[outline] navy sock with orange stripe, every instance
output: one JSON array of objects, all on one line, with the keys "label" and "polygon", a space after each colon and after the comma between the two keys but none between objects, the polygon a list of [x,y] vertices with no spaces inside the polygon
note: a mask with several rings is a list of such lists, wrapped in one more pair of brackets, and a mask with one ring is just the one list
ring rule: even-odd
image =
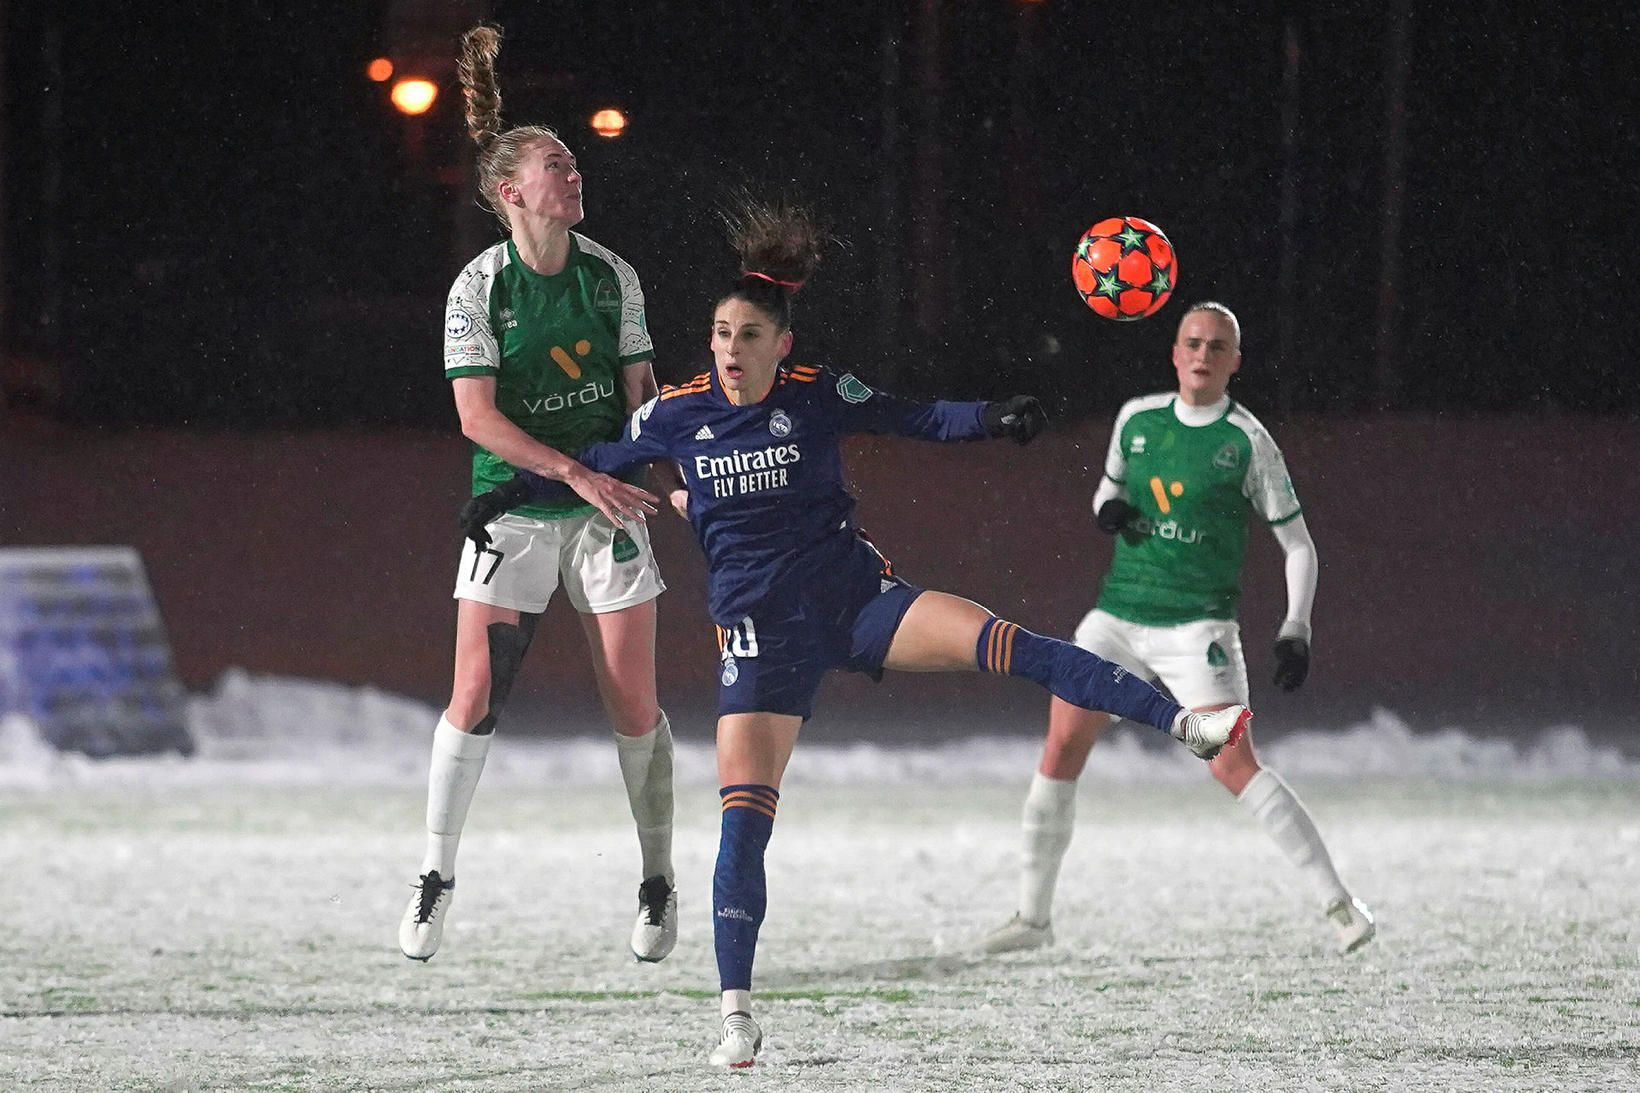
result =
[{"label": "navy sock with orange stripe", "polygon": [[771,835],[779,796],[778,791],[766,785],[743,784],[723,787],[719,792],[722,799],[722,826],[713,886],[714,940],[722,990],[749,990],[758,932],[766,910],[765,850]]},{"label": "navy sock with orange stripe", "polygon": [[1066,701],[1086,709],[1101,710],[1170,732],[1181,707],[1168,699],[1154,687],[1113,663],[1068,642],[1038,635],[1012,623],[993,617],[981,629],[975,655],[980,670],[1018,676],[1032,680]]}]

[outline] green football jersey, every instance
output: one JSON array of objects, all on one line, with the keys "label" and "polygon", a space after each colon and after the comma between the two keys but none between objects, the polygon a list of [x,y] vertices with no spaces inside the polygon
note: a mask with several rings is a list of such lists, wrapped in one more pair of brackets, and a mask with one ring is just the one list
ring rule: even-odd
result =
[{"label": "green football jersey", "polygon": [[1186,425],[1175,412],[1176,393],[1164,393],[1131,400],[1119,411],[1106,461],[1105,476],[1122,487],[1139,513],[1116,539],[1113,561],[1101,587],[1098,608],[1140,625],[1169,626],[1205,619],[1234,619],[1238,606],[1249,513],[1274,526],[1296,519],[1302,513],[1282,456],[1267,430],[1234,400],[1216,418],[1204,424]]},{"label": "green football jersey", "polygon": [[[497,408],[528,435],[569,456],[591,444],[618,438],[627,415],[622,378],[623,367],[653,358],[640,284],[632,267],[605,247],[571,231],[569,260],[561,273],[539,275],[520,260],[511,240],[496,244],[471,261],[454,282],[446,308],[444,348],[446,378],[495,375]],[[472,465],[472,488],[475,495],[512,478],[514,467],[475,444]],[[513,512],[536,517],[561,517],[591,510],[579,501],[567,504],[519,506]]]}]

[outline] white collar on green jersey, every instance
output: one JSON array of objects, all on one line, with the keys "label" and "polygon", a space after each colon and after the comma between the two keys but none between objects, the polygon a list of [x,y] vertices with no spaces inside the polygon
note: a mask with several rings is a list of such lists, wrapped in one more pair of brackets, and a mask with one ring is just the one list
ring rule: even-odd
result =
[{"label": "white collar on green jersey", "polygon": [[1196,406],[1185,403],[1183,399],[1176,397],[1173,401],[1173,409],[1176,417],[1182,424],[1192,427],[1198,427],[1211,424],[1225,415],[1230,405],[1230,398],[1226,395],[1214,403],[1206,406]]}]

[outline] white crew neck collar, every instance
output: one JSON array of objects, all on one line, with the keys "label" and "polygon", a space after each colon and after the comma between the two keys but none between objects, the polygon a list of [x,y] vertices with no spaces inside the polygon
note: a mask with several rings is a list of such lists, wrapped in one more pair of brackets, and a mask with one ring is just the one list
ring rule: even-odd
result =
[{"label": "white crew neck collar", "polygon": [[1228,410],[1231,400],[1227,394],[1219,400],[1206,406],[1195,406],[1187,403],[1181,398],[1175,397],[1173,401],[1173,410],[1177,419],[1186,426],[1197,427],[1208,425],[1222,418]]}]

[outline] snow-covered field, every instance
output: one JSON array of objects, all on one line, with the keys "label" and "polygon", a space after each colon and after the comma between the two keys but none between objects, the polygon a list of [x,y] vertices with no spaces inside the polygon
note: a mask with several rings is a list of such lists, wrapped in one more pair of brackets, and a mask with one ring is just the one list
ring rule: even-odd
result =
[{"label": "snow-covered field", "polygon": [[1034,740],[975,740],[915,751],[799,746],[769,853],[770,901],[757,968],[765,1052],[754,1070],[728,1076],[704,1065],[717,1025],[709,905],[718,809],[708,746],[689,741],[680,749],[677,845],[684,932],[676,954],[659,966],[636,965],[624,948],[636,896],[636,852],[611,746],[596,737],[565,743],[498,741],[463,842],[459,892],[444,949],[426,966],[400,956],[393,934],[420,851],[428,711],[400,699],[309,684],[232,677],[192,709],[200,756],[91,763],[45,751],[14,721],[0,735],[0,1089],[297,1090],[776,1089],[1047,1089],[1634,1090],[1640,1081],[1640,762],[1589,745],[1575,729],[1551,729],[1524,748],[1453,731],[1413,733],[1389,714],[1343,733],[1292,733],[1263,750],[1311,806],[1347,878],[1380,915],[1379,940],[1347,959],[1333,954],[1327,929],[1265,836],[1181,749],[1150,750],[1132,733],[1103,744],[1082,786],[1078,835],[1066,862],[1052,950],[984,960],[962,947],[1013,909],[1020,799],[1035,758]]}]

